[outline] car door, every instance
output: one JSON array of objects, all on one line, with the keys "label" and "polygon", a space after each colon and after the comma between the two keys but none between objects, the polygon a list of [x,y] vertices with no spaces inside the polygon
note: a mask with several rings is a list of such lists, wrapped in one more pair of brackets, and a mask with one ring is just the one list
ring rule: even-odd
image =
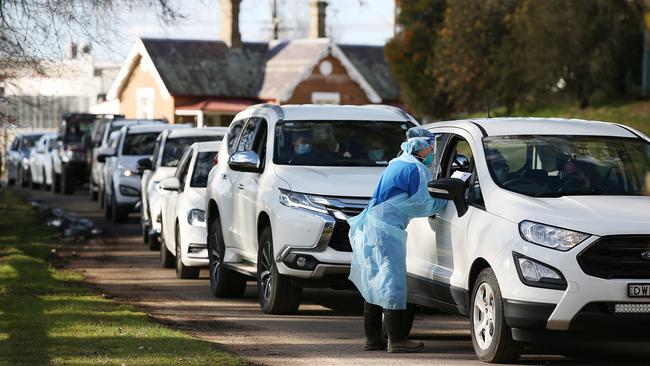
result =
[{"label": "car door", "polygon": [[176,210],[178,203],[182,198],[189,169],[192,156],[192,151],[187,151],[181,160],[174,176],[179,180],[180,186],[179,192],[173,191],[167,191],[164,197],[164,201],[162,209],[162,218],[163,222],[162,229],[164,232],[167,248],[173,253],[175,252],[175,230]]},{"label": "car door", "polygon": [[[257,197],[261,173],[253,172],[239,172],[235,183],[237,188],[234,193],[234,219],[236,223],[237,230],[235,234],[238,245],[242,250],[245,257],[254,261],[257,257]],[[237,149],[237,151],[252,151],[258,154],[263,167],[266,153],[267,131],[267,123],[265,119],[261,117],[250,117],[242,133]]]},{"label": "car door", "polygon": [[163,131],[157,138],[156,143],[152,157],[152,169],[148,169],[143,171],[140,183],[141,185],[141,191],[142,217],[145,222],[151,220],[150,216],[149,205],[149,196],[150,192],[148,190],[150,181],[153,174],[160,160],[159,156],[162,150],[161,146],[162,147],[164,143],[164,137],[165,133]]},{"label": "car door", "polygon": [[225,245],[227,247],[235,247],[234,232],[237,230],[234,228],[235,220],[233,220],[234,194],[233,194],[236,189],[234,185],[238,177],[239,172],[232,170],[228,165],[228,160],[230,156],[236,152],[240,136],[247,119],[240,119],[242,120],[232,121],[225,139],[226,140],[225,149],[218,154],[219,166],[218,173],[220,176],[214,178],[214,182],[218,182],[216,189],[218,200],[218,206]]},{"label": "car door", "polygon": [[453,283],[460,283],[454,280],[454,276],[462,277],[465,267],[467,231],[473,212],[481,207],[482,199],[474,162],[474,142],[470,134],[461,129],[445,135],[440,157],[434,169],[436,178],[449,178],[457,171],[471,173],[469,180],[470,187],[466,191],[465,196],[470,205],[466,214],[459,218],[454,203],[450,201],[441,212],[433,217],[413,219],[407,230],[408,234],[407,247],[407,270],[409,277],[409,297],[424,297],[436,303],[455,305],[461,300],[456,299]]}]

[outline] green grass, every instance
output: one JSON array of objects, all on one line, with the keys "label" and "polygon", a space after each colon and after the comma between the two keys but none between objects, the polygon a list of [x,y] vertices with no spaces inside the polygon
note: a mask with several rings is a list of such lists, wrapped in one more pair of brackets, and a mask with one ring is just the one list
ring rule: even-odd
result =
[{"label": "green grass", "polygon": [[[597,105],[583,109],[570,105],[562,105],[530,109],[522,109],[516,111],[509,116],[551,117],[576,118],[621,123],[639,130],[647,135],[650,135],[650,101],[646,100],[627,100]],[[498,116],[505,116],[505,110],[501,108],[497,108],[493,113]],[[470,115],[470,117],[484,117],[485,113],[481,112]]]},{"label": "green grass", "polygon": [[47,259],[57,237],[56,232],[35,221],[35,216],[31,208],[9,190],[0,191],[0,365],[177,365],[238,365],[246,362],[227,353],[220,351],[210,344],[193,338],[179,331],[173,330],[155,322],[131,306],[117,304],[96,295],[81,284],[82,276],[77,272],[55,269],[48,265]]}]

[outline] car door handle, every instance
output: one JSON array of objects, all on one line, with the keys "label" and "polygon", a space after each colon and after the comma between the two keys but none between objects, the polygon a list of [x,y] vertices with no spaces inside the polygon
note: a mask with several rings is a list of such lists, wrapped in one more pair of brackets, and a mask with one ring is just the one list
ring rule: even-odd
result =
[{"label": "car door handle", "polygon": [[243,184],[239,184],[238,187],[240,190],[244,190],[244,185]]}]

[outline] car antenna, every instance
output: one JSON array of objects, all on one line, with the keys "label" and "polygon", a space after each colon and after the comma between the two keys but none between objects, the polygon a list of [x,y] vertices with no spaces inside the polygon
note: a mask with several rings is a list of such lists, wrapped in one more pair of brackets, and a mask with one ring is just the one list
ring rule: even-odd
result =
[{"label": "car antenna", "polygon": [[492,118],[491,114],[490,113],[489,103],[488,100],[487,95],[484,95],[484,99],[485,107],[487,112],[487,116],[488,118]]}]

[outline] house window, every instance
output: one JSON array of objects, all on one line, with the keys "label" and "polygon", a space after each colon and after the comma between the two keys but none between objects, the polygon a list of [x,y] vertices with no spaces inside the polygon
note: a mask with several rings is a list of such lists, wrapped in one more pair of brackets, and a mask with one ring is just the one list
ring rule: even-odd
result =
[{"label": "house window", "polygon": [[332,92],[312,92],[311,98],[312,104],[340,104],[340,100],[341,98],[340,93]]},{"label": "house window", "polygon": [[143,119],[154,119],[154,88],[137,88],[136,91],[136,118]]}]

